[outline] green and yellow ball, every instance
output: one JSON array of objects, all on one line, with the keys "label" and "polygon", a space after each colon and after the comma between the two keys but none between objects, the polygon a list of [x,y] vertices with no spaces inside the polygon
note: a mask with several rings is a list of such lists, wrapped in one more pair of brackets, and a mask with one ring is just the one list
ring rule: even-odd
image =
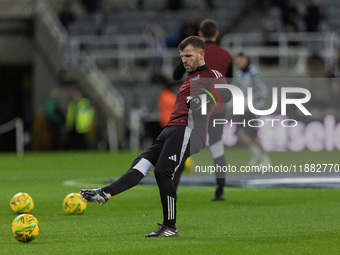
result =
[{"label": "green and yellow ball", "polygon": [[66,214],[73,215],[71,214],[76,215],[83,214],[83,213],[87,206],[87,204],[86,202],[79,193],[69,193],[64,199],[63,204],[63,208]]},{"label": "green and yellow ball", "polygon": [[14,214],[30,213],[33,210],[34,206],[34,204],[33,200],[29,194],[20,192],[20,193],[15,194],[11,199],[10,202],[10,206]]},{"label": "green and yellow ball", "polygon": [[184,171],[186,171],[190,172],[190,171],[195,165],[195,164],[194,160],[190,157],[188,157],[185,162],[184,167]]},{"label": "green and yellow ball", "polygon": [[11,226],[11,230],[14,238],[19,241],[22,242],[30,242],[34,240],[39,235],[40,227],[38,220],[33,215],[29,214],[21,214],[14,219]]}]

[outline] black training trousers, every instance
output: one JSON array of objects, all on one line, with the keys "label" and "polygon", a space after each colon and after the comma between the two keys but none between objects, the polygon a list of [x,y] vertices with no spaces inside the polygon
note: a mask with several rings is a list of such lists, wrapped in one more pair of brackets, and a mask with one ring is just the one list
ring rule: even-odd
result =
[{"label": "black training trousers", "polygon": [[193,130],[186,126],[166,126],[151,146],[147,149],[138,157],[134,161],[129,171],[114,183],[104,188],[104,191],[114,195],[118,194],[138,184],[143,177],[148,175],[154,171],[155,177],[159,188],[163,211],[163,224],[167,226],[175,228],[176,218],[176,188],[173,179],[175,173],[181,164],[183,162],[192,154],[197,153],[200,149],[204,147],[204,143],[201,137]]}]

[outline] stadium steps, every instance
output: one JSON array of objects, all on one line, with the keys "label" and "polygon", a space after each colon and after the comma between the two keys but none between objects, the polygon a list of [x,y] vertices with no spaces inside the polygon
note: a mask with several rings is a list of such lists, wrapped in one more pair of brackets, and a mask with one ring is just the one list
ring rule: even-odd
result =
[{"label": "stadium steps", "polygon": [[[133,4],[129,3],[119,4],[114,5],[112,10],[107,11],[107,15],[108,31],[120,34],[140,34],[144,32],[147,25],[149,23],[156,17],[160,17],[163,27],[167,33],[177,33],[181,23],[185,18],[190,18],[198,21],[203,17],[210,17],[215,19],[220,25],[220,30],[223,31],[237,15],[242,8],[242,4],[238,1],[235,0],[225,1],[220,0],[215,2],[216,8],[210,11],[202,8],[201,4],[197,4],[196,1],[186,1],[186,6],[190,6],[190,8],[184,8],[174,12],[163,8],[163,2],[155,1],[145,1],[145,9],[140,10],[133,8]],[[94,24],[89,17],[84,16],[80,16],[79,19],[70,26],[70,34],[73,35],[95,34],[96,30],[93,28]]]}]

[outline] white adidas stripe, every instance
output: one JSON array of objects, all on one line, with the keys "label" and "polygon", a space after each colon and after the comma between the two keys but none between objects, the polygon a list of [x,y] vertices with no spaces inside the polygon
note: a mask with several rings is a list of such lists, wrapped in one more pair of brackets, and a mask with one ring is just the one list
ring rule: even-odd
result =
[{"label": "white adidas stripe", "polygon": [[212,71],[215,75],[217,77],[218,79],[218,77],[215,70],[212,70]]},{"label": "white adidas stripe", "polygon": [[214,73],[217,79],[218,78],[219,78],[223,77],[221,73],[219,71],[215,70],[212,69],[212,70]]},{"label": "white adidas stripe", "polygon": [[177,232],[171,231],[166,231],[165,233],[164,231],[164,236],[170,236],[176,233]]},{"label": "white adidas stripe", "polygon": [[[189,143],[189,141],[191,134],[192,130],[191,128],[187,126],[185,129],[184,137],[183,140],[181,148],[181,152],[179,156],[179,160],[178,164],[175,169],[175,173],[176,172],[180,165],[183,159],[183,157]],[[174,173],[173,176],[174,178]]]},{"label": "white adidas stripe", "polygon": [[173,220],[175,217],[175,210],[174,197],[167,196],[168,213],[168,220]]}]

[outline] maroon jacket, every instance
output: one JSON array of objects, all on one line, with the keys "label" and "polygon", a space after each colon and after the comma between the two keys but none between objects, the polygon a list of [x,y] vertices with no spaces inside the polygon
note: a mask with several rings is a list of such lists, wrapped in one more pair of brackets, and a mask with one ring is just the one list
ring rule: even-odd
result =
[{"label": "maroon jacket", "polygon": [[[201,136],[204,141],[206,137],[207,125],[210,116],[212,112],[216,107],[210,107],[207,114],[202,116],[201,111],[193,111],[186,106],[187,97],[194,97],[199,95],[203,93],[202,88],[209,90],[209,86],[214,87],[214,84],[219,83],[226,83],[225,77],[217,70],[208,69],[207,65],[204,65],[198,68],[197,68],[195,72],[189,74],[185,82],[181,86],[177,95],[176,101],[172,111],[168,125],[176,125],[187,126],[191,128],[196,130]],[[218,97],[214,95],[216,102],[220,104]],[[213,99],[207,98],[208,101]],[[228,98],[225,95],[224,98]]]}]

